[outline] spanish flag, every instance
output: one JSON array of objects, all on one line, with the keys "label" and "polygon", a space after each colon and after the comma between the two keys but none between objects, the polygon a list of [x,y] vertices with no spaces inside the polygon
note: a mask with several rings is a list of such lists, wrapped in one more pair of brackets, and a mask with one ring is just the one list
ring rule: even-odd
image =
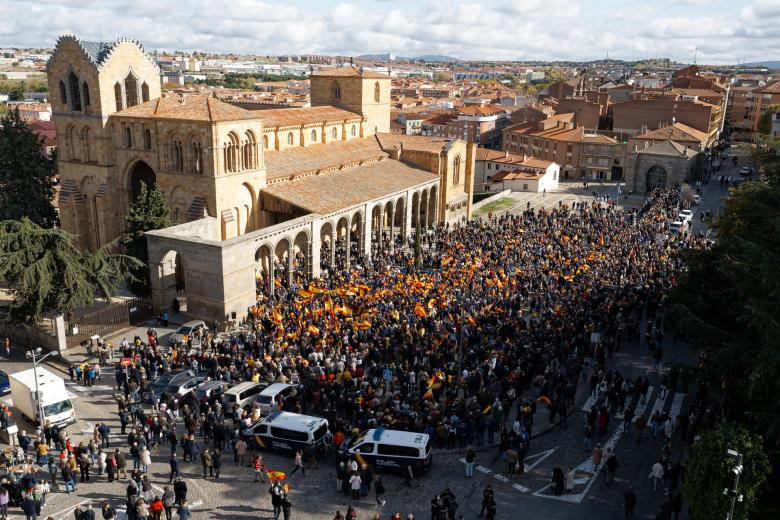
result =
[{"label": "spanish flag", "polygon": [[551,406],[552,404],[552,403],[549,397],[545,396],[542,396],[537,399],[538,403],[539,401],[544,402],[547,406]]},{"label": "spanish flag", "polygon": [[273,470],[266,472],[266,473],[270,481],[279,481],[283,480],[287,478],[287,476],[284,472],[280,471]]},{"label": "spanish flag", "polygon": [[603,247],[604,245],[604,235],[602,234],[600,234],[600,238],[599,241],[601,246]]},{"label": "spanish flag", "polygon": [[311,325],[308,325],[306,331],[310,334],[315,336],[319,336],[320,332],[318,328],[315,326],[310,324]]},{"label": "spanish flag", "polygon": [[467,316],[466,320],[465,320],[467,324],[471,326],[475,326],[476,325],[476,321],[475,320],[471,315]]},{"label": "spanish flag", "polygon": [[370,328],[370,323],[366,321],[358,321],[360,322],[355,322],[352,327],[358,330],[366,330]]},{"label": "spanish flag", "polygon": [[490,413],[492,411],[492,407],[493,406],[489,405],[483,409],[481,413],[482,415],[486,415]]},{"label": "spanish flag", "polygon": [[423,394],[422,399],[424,400],[433,398],[433,392],[432,388],[430,388]]},{"label": "spanish flag", "polygon": [[313,297],[313,293],[310,291],[304,289],[300,289],[298,293],[298,296],[305,300],[309,300]]},{"label": "spanish flag", "polygon": [[283,318],[281,313],[275,310],[272,314],[272,321],[273,321],[278,324],[281,324]]},{"label": "spanish flag", "polygon": [[419,303],[417,303],[414,310],[415,314],[419,317],[422,318],[427,316],[427,312],[424,307],[424,306]]}]

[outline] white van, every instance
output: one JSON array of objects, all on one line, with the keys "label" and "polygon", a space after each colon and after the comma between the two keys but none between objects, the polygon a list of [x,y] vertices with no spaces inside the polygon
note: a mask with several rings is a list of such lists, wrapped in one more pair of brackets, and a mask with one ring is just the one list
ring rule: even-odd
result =
[{"label": "white van", "polygon": [[342,455],[356,457],[360,463],[368,463],[373,465],[378,469],[401,470],[409,464],[417,472],[427,472],[430,467],[432,461],[430,436],[426,434],[392,430],[380,428],[367,430],[356,438],[342,445],[341,450]]},{"label": "white van", "polygon": [[295,386],[290,384],[280,383],[273,383],[260,392],[256,400],[263,414],[269,414],[282,409],[281,408],[282,404],[287,397],[295,392]]},{"label": "white van", "polygon": [[223,405],[226,410],[232,410],[235,403],[238,403],[240,408],[250,405],[267,386],[267,384],[263,383],[242,382],[226,390],[223,394]]},{"label": "white van", "polygon": [[294,452],[309,447],[319,450],[323,445],[328,429],[327,419],[288,412],[278,411],[242,431],[242,437],[249,445],[257,448],[282,450]]}]

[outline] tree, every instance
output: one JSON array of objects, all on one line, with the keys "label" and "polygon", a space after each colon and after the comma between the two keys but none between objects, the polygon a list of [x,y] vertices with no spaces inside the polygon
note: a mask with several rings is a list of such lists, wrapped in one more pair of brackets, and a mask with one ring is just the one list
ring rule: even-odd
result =
[{"label": "tree", "polygon": [[763,110],[759,118],[757,125],[757,129],[758,133],[767,136],[771,134],[772,126],[772,120],[773,116],[778,110],[778,106],[770,106]]},{"label": "tree", "polygon": [[92,303],[96,294],[108,299],[116,293],[119,283],[127,277],[131,268],[138,268],[139,261],[126,255],[114,253],[116,243],[107,244],[93,253],[81,251],[76,245],[74,236],[60,229],[42,227],[25,217],[18,221],[7,220],[0,223],[0,278],[7,282],[15,299],[9,310],[12,318],[33,323],[50,312],[67,313],[80,306]]},{"label": "tree", "polygon": [[733,489],[733,476],[730,471],[737,461],[726,454],[728,449],[734,450],[743,455],[742,468],[737,492],[744,498],[735,504],[733,520],[747,520],[750,512],[754,508],[759,490],[765,481],[770,471],[769,461],[763,450],[763,442],[760,436],[751,434],[744,428],[731,423],[722,423],[717,428],[704,432],[694,444],[691,457],[687,464],[684,486],[684,494],[692,509],[694,518],[704,520],[718,518],[726,518],[730,505],[730,497],[723,495],[723,489]]},{"label": "tree", "polygon": [[764,165],[769,177],[767,182],[746,182],[734,190],[722,213],[713,223],[718,239],[710,249],[689,250],[684,253],[687,270],[679,274],[679,285],[672,291],[667,323],[676,337],[686,340],[704,356],[703,374],[714,395],[721,395],[723,388],[729,388],[721,405],[727,417],[762,433],[770,445],[775,446],[780,442],[780,410],[777,405],[777,397],[780,393],[780,299],[780,224],[780,178],[775,167]]},{"label": "tree", "polygon": [[55,168],[55,161],[44,155],[41,141],[20,117],[18,110],[12,110],[0,119],[0,220],[20,220],[25,216],[40,226],[49,228],[58,225],[59,218],[53,205],[54,189],[52,179]]},{"label": "tree", "polygon": [[138,296],[148,296],[151,292],[148,259],[147,241],[144,232],[165,228],[174,224],[170,219],[170,212],[165,197],[155,184],[149,189],[143,181],[140,186],[140,192],[132,205],[125,219],[128,225],[128,230],[124,238],[124,243],[127,254],[140,260],[140,265],[132,271],[132,278],[129,282],[130,289]]}]

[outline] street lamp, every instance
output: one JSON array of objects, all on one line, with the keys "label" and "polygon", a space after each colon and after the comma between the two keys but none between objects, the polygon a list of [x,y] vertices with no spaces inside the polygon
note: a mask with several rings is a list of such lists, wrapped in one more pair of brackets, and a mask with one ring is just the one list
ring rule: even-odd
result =
[{"label": "street lamp", "polygon": [[38,384],[38,377],[37,370],[38,364],[45,360],[48,357],[60,354],[56,351],[52,351],[37,359],[36,356],[40,356],[42,349],[38,346],[37,348],[26,351],[25,355],[27,359],[31,359],[33,364],[34,377],[35,381],[36,400],[38,409],[39,421],[42,432],[45,427],[43,409],[40,396]]},{"label": "street lamp", "polygon": [[730,507],[726,519],[728,520],[732,520],[736,501],[742,502],[744,496],[738,493],[738,486],[740,477],[743,471],[743,455],[737,452],[736,450],[728,449],[726,454],[736,459],[736,465],[730,469],[730,473],[733,477],[734,481],[732,489],[724,488],[723,495],[730,497]]}]

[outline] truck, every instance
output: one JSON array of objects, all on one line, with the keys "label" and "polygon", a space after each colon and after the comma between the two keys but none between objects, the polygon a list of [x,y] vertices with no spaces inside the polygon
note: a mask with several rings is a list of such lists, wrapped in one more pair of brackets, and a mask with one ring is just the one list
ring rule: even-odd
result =
[{"label": "truck", "polygon": [[[35,423],[39,424],[39,409],[43,412],[43,423],[48,422],[52,425],[64,426],[75,422],[76,418],[73,404],[66,389],[64,380],[42,367],[35,369],[29,369],[9,375],[12,401],[16,409],[23,415]],[[37,397],[36,394],[36,370],[37,372]]]}]

